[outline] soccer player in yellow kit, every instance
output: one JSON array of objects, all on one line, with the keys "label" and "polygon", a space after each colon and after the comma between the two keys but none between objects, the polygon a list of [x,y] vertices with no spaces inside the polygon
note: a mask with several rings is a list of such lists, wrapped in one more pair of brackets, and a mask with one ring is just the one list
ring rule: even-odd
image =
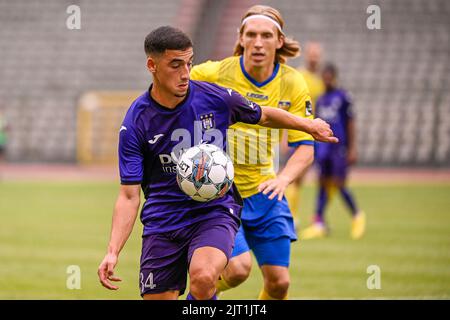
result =
[{"label": "soccer player in yellow kit", "polygon": [[[273,139],[279,140],[279,132],[254,125],[238,123],[230,127],[235,130],[228,134],[229,150],[235,165],[235,182],[244,200],[244,204],[241,219],[242,224],[236,237],[232,258],[216,286],[219,292],[236,286],[246,280],[250,273],[252,261],[250,250],[252,250],[262,271],[265,284],[258,299],[287,299],[289,281],[290,244],[297,239],[292,218],[284,192],[289,184],[304,173],[313,162],[314,154],[314,142],[311,136],[302,132],[288,131],[288,139],[289,145],[296,148],[283,170],[276,175],[272,161],[275,154]],[[284,109],[298,116],[313,118],[311,101],[307,86],[301,74],[285,64],[286,58],[298,56],[300,49],[299,43],[287,37],[283,31],[284,20],[276,9],[266,6],[258,5],[250,8],[242,19],[234,55],[221,61],[209,61],[194,67],[191,73],[191,79],[211,82],[235,90],[252,101],[261,105]]]},{"label": "soccer player in yellow kit", "polygon": [[316,42],[308,42],[305,47],[305,67],[298,69],[303,76],[309,89],[311,99],[313,106],[313,110],[319,96],[323,94],[325,90],[325,87],[320,73],[322,52],[322,48],[320,44]]},{"label": "soccer player in yellow kit", "polygon": [[[322,46],[317,42],[308,42],[305,47],[305,66],[298,69],[303,76],[308,87],[311,99],[313,110],[315,110],[315,105],[318,97],[324,93],[325,89],[320,73],[320,68],[322,53]],[[301,177],[299,177],[290,184],[286,191],[286,195],[292,214],[294,218],[294,222],[297,228],[299,223],[300,209],[300,194],[299,190],[301,185]],[[299,237],[303,237],[301,233]]]}]

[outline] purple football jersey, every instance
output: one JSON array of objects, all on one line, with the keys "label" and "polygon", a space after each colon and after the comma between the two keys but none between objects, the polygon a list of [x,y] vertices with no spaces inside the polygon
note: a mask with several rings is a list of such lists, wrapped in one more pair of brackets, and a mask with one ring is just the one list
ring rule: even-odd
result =
[{"label": "purple football jersey", "polygon": [[318,146],[328,148],[333,148],[333,146],[347,146],[347,126],[349,119],[354,118],[353,109],[353,105],[348,93],[341,89],[337,89],[332,91],[327,92],[318,98],[315,109],[316,117],[318,117],[329,123],[334,135],[339,139],[339,143],[337,145],[325,143],[317,143]]},{"label": "purple football jersey", "polygon": [[[141,220],[144,226],[144,235],[148,235],[178,229],[204,219],[214,218],[214,215],[225,211],[239,220],[240,205],[236,202],[233,188],[223,197],[207,202],[197,202],[182,192],[176,181],[176,162],[183,150],[200,143],[212,143],[225,150],[226,144],[226,132],[229,126],[237,122],[257,124],[261,117],[261,107],[249,101],[234,91],[206,82],[190,81],[188,94],[184,100],[172,110],[159,104],[150,95],[151,88],[133,102],[124,119],[119,134],[119,161],[121,184],[140,184],[146,200],[141,212]],[[226,210],[213,210],[218,208],[223,208]]]}]

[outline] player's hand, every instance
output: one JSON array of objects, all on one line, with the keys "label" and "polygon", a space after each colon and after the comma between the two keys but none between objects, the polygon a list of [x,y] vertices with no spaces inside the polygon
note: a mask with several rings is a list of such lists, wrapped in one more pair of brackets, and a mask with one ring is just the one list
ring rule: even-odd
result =
[{"label": "player's hand", "polygon": [[349,149],[347,155],[347,161],[349,165],[354,165],[357,161],[357,153],[355,149],[353,148],[351,149]]},{"label": "player's hand", "polygon": [[319,118],[315,118],[317,119],[312,120],[312,129],[310,133],[313,136],[316,141],[332,143],[336,143],[339,142],[338,138],[333,136],[333,132],[330,127],[330,125],[326,122]]},{"label": "player's hand", "polygon": [[110,253],[108,253],[103,260],[100,265],[98,269],[98,276],[101,283],[104,287],[111,290],[115,290],[119,289],[119,287],[112,284],[110,281],[116,281],[114,282],[123,281],[118,277],[114,276],[114,272],[115,264],[116,266],[118,260],[118,256],[114,254]]},{"label": "player's hand", "polygon": [[270,191],[269,199],[271,200],[275,198],[275,196],[278,196],[278,200],[281,201],[284,195],[286,189],[290,182],[286,177],[282,176],[277,176],[276,178],[268,180],[260,184],[258,188],[258,191],[264,193],[262,194],[267,195]]}]

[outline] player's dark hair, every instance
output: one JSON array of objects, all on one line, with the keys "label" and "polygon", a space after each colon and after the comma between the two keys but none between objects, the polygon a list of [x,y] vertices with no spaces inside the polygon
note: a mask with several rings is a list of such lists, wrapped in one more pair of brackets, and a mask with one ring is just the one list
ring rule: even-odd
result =
[{"label": "player's dark hair", "polygon": [[147,35],[145,39],[144,46],[145,52],[147,55],[156,54],[161,54],[165,52],[165,50],[185,50],[193,47],[191,39],[184,32],[179,29],[169,26],[163,26],[154,30]]},{"label": "player's dark hair", "polygon": [[329,73],[333,75],[335,77],[337,77],[338,71],[336,65],[335,65],[332,63],[326,63],[323,68],[322,71],[322,73]]}]

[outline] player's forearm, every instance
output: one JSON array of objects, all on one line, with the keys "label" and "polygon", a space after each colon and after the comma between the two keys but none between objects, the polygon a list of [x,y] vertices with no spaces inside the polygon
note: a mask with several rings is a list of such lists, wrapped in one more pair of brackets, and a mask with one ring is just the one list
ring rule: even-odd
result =
[{"label": "player's forearm", "polygon": [[291,184],[295,179],[304,175],[313,162],[314,158],[314,147],[309,145],[300,145],[292,155],[289,159],[286,165],[279,175],[285,179]]},{"label": "player's forearm", "polygon": [[278,109],[270,107],[261,107],[262,111],[261,117],[258,123],[260,125],[273,128],[282,128],[296,130],[305,132],[313,136],[313,138],[317,141],[332,143],[337,143],[339,140],[334,136],[329,124],[319,118],[313,119],[313,120],[305,118],[299,117],[281,109]]},{"label": "player's forearm", "polygon": [[108,252],[117,255],[119,254],[129,237],[132,231],[137,215],[140,203],[139,198],[128,198],[120,194],[115,206],[112,225],[111,236],[108,248]]},{"label": "player's forearm", "polygon": [[303,118],[296,116],[291,113],[284,110],[270,107],[261,107],[262,111],[262,115],[260,120],[259,125],[272,128],[281,128],[297,130],[312,134],[313,124],[312,119]]},{"label": "player's forearm", "polygon": [[348,148],[351,150],[356,150],[356,144],[355,140],[356,134],[355,121],[350,119],[347,125],[347,132],[348,144]]}]

